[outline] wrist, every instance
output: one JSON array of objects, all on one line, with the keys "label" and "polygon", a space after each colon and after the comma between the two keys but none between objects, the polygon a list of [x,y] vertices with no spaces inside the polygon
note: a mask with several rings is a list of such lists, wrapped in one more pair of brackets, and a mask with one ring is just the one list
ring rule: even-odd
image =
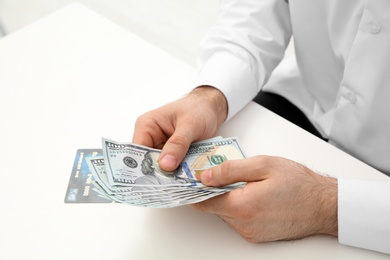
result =
[{"label": "wrist", "polygon": [[323,188],[320,196],[318,214],[319,212],[320,225],[320,229],[318,233],[325,234],[337,237],[338,235],[338,186],[337,179],[328,177],[321,176],[323,179]]},{"label": "wrist", "polygon": [[222,92],[218,89],[214,87],[205,85],[204,86],[200,86],[192,90],[189,95],[194,95],[204,100],[204,101],[201,103],[206,102],[208,106],[212,107],[211,108],[216,114],[218,125],[219,126],[226,120],[228,112],[228,104],[226,98]]}]

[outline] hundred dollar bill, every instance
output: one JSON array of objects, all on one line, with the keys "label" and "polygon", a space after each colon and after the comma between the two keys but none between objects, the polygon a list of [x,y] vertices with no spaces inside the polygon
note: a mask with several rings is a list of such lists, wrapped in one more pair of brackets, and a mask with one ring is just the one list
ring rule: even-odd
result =
[{"label": "hundred dollar bill", "polygon": [[184,189],[180,187],[154,186],[121,186],[117,185],[112,187],[108,182],[108,178],[105,170],[104,157],[94,157],[92,158],[87,158],[88,166],[92,174],[95,184],[98,189],[102,189],[107,194],[111,195],[120,194],[124,194],[128,196],[141,196],[139,195],[147,196],[156,195],[156,194],[164,196],[172,194],[175,195],[180,194],[193,193],[195,192],[185,187]]},{"label": "hundred dollar bill", "polygon": [[[119,184],[111,185],[109,180],[111,175],[106,172],[106,165],[104,157],[97,156],[86,160],[93,177],[94,189],[103,197],[118,203],[123,203],[142,207],[165,208],[174,207],[202,201],[222,194],[240,186],[240,184],[236,184],[221,188],[209,187],[203,185],[199,183],[198,178],[201,171],[218,164],[228,159],[239,159],[244,157],[243,153],[236,153],[239,146],[236,140],[232,141],[233,138],[224,139],[220,137],[206,140],[192,144],[187,154],[186,159],[181,163],[182,172],[186,177],[181,177],[181,181],[185,178],[188,182],[184,185],[175,183],[167,185],[158,180],[157,176],[149,176],[143,182],[132,184]],[[157,158],[152,157],[151,164],[146,164],[148,168],[155,168],[153,163],[158,163]],[[154,149],[131,144],[133,148],[144,148],[147,150],[145,154]],[[237,143],[237,147],[231,151],[233,143]],[[105,139],[117,145],[124,145],[107,139]],[[142,165],[141,170],[143,175],[145,175],[142,169]],[[208,156],[208,160],[203,160]],[[175,174],[173,173],[164,173],[167,174]],[[161,152],[159,149],[155,151]]]},{"label": "hundred dollar bill", "polygon": [[102,197],[112,200],[114,202],[144,207],[163,208],[175,207],[183,205],[202,201],[221,194],[225,192],[216,193],[218,192],[202,192],[198,190],[187,189],[187,191],[181,191],[171,192],[171,190],[161,190],[160,193],[143,192],[135,193],[108,194],[97,182],[94,181],[95,187]]},{"label": "hundred dollar bill", "polygon": [[175,171],[171,172],[166,172],[160,169],[158,164],[158,160],[161,150],[151,148],[130,143],[122,143],[102,138],[102,142],[105,168],[110,186],[182,186],[205,187],[199,180],[201,172],[209,168],[219,164],[227,160],[232,160],[245,158],[245,155],[238,142],[237,138],[230,138],[211,140],[195,143],[191,145],[183,161]]},{"label": "hundred dollar bill", "polygon": [[213,191],[197,189],[192,189],[189,187],[177,187],[155,186],[110,186],[108,183],[108,179],[105,171],[104,158],[99,156],[95,157],[87,158],[88,166],[93,176],[93,182],[95,189],[102,197],[107,198],[115,202],[125,203],[135,205],[135,204],[148,207],[152,206],[164,205],[164,207],[172,207],[176,205],[181,201],[194,197],[199,198],[199,200],[204,200],[223,193],[223,190]]}]

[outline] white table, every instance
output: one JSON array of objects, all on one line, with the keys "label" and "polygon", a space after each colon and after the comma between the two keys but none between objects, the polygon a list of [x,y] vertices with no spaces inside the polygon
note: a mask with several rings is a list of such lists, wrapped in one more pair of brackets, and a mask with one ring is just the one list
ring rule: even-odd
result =
[{"label": "white table", "polygon": [[[101,136],[120,141],[131,141],[134,122],[138,115],[184,94],[193,87],[194,69],[177,60],[134,35],[78,4],[73,4],[43,19],[0,40],[0,154],[1,176],[0,203],[0,259],[388,259],[388,255],[341,245],[334,238],[319,236],[291,242],[277,242],[254,245],[245,241],[217,217],[196,211],[188,207],[168,209],[149,209],[117,204],[67,204],[63,202],[77,148],[99,148]],[[338,176],[360,177],[375,179],[388,179],[384,175],[357,160],[312,136],[256,104],[251,103],[220,130],[222,136],[237,136],[248,155],[263,154],[273,154],[287,157],[301,162],[318,171]]]}]

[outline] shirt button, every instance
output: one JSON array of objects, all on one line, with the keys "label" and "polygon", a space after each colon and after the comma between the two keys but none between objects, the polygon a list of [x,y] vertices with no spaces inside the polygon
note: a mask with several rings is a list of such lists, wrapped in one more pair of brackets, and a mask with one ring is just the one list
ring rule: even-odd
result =
[{"label": "shirt button", "polygon": [[357,102],[357,98],[355,93],[351,92],[349,92],[345,94],[345,97],[353,104],[355,104]]},{"label": "shirt button", "polygon": [[370,23],[369,26],[369,32],[372,34],[377,34],[381,31],[381,27],[379,23],[375,21],[374,21]]}]

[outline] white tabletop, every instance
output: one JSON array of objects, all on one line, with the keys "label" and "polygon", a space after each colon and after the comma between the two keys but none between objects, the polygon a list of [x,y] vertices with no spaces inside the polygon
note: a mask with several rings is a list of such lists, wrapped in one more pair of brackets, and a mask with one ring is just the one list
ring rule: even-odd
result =
[{"label": "white tabletop", "polygon": [[[78,4],[73,4],[0,40],[0,166],[1,178],[0,201],[0,259],[257,259],[388,259],[388,255],[340,245],[336,239],[324,236],[318,236],[296,241],[249,244],[217,217],[196,211],[186,206],[170,209],[151,209],[119,204],[65,204],[64,198],[77,148],[100,148],[101,136],[120,141],[131,141],[135,119],[142,113],[183,95],[192,88],[195,70],[104,18]],[[221,128],[220,134],[226,137],[237,136],[247,155],[264,154],[279,155],[299,161],[320,172],[338,176],[377,179],[388,179],[384,175],[346,154],[310,135],[256,104],[252,103]]]}]

